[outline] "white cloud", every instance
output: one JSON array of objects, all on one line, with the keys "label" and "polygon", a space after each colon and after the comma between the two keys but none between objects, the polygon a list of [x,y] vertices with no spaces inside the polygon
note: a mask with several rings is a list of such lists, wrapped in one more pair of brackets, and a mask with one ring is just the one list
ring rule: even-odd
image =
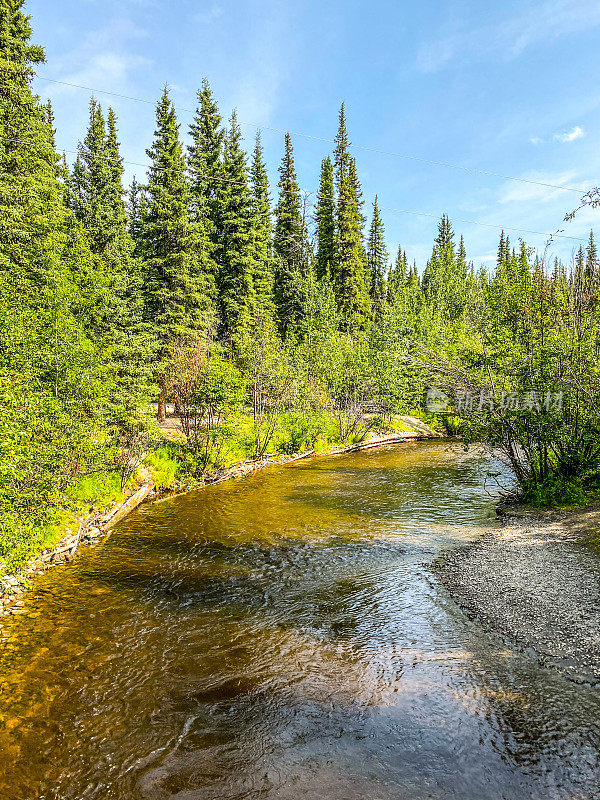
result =
[{"label": "white cloud", "polygon": [[531,136],[529,140],[532,145],[536,146],[542,144],[544,140],[541,138],[537,136]]},{"label": "white cloud", "polygon": [[417,66],[422,72],[429,73],[437,72],[453,60],[474,61],[491,57],[506,60],[517,57],[528,48],[535,45],[546,44],[565,36],[600,25],[600,4],[595,0],[539,0],[533,3],[521,4],[526,7],[519,13],[492,19],[484,25],[471,30],[460,30],[460,24],[447,34],[435,40],[424,43],[417,52]]},{"label": "white cloud", "polygon": [[554,139],[562,143],[568,143],[576,140],[583,137],[585,134],[583,129],[579,126],[575,126],[571,131],[558,134],[554,134]]},{"label": "white cloud", "polygon": [[[146,36],[146,32],[126,18],[118,17],[110,20],[107,25],[91,31],[71,50],[63,53],[52,61],[54,67],[52,77],[60,81],[114,91],[123,91],[130,88],[129,81],[134,72],[148,66],[151,62],[148,58],[135,54],[131,43]],[[53,84],[52,96],[71,93],[78,90],[59,84]]]},{"label": "white cloud", "polygon": [[202,24],[208,24],[222,16],[224,13],[224,9],[218,5],[214,5],[206,11],[199,12],[194,15],[194,20]]},{"label": "white cloud", "polygon": [[[522,176],[524,181],[531,181],[530,183],[511,181],[506,181],[502,186],[499,193],[498,202],[502,204],[539,203],[547,203],[559,197],[567,199],[571,195],[576,198],[572,192],[565,191],[555,187],[567,186],[572,187],[576,177],[576,172],[572,170],[561,173],[554,173],[531,172]],[[580,190],[585,192],[585,187]]]},{"label": "white cloud", "polygon": [[[113,90],[122,89],[126,87],[130,73],[147,65],[151,62],[144,57],[127,54],[122,54],[108,50],[94,54],[88,58],[86,66],[81,69],[61,74],[59,80],[72,84],[94,88]],[[52,96],[78,91],[73,87],[61,84],[54,84],[52,90]]]}]

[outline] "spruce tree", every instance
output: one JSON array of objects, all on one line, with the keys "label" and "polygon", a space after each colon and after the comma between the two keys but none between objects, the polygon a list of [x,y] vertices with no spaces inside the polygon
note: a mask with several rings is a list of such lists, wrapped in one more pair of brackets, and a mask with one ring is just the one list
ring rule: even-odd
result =
[{"label": "spruce tree", "polygon": [[74,197],[74,209],[77,219],[83,224],[93,252],[102,255],[109,245],[112,233],[112,209],[109,195],[112,173],[107,147],[106,123],[100,106],[93,97],[90,101],[88,130],[85,137],[78,147],[78,156],[75,166],[72,180],[75,188]]},{"label": "spruce tree", "polygon": [[223,232],[223,209],[227,190],[223,160],[223,153],[225,133],[222,126],[222,119],[206,77],[202,83],[202,89],[197,92],[198,104],[195,116],[189,130],[192,142],[188,149],[188,162],[192,211],[194,219],[203,230],[207,240],[207,268],[216,286],[220,266],[222,262]]},{"label": "spruce tree", "polygon": [[321,168],[318,197],[315,216],[317,241],[316,272],[317,278],[321,280],[332,272],[335,258],[335,203],[333,163],[328,155],[321,163]]},{"label": "spruce tree", "polygon": [[257,306],[262,312],[273,316],[275,310],[274,297],[274,280],[273,247],[272,238],[273,234],[268,179],[261,142],[260,133],[257,132],[250,173],[251,179],[252,222],[254,242],[254,267],[253,282]]},{"label": "spruce tree", "polygon": [[399,244],[394,265],[390,272],[387,284],[387,303],[394,304],[400,295],[401,291],[407,284],[408,277],[407,273],[408,269],[406,254]]},{"label": "spruce tree", "polygon": [[189,219],[190,192],[186,177],[186,166],[174,107],[165,88],[156,110],[156,126],[152,147],[146,150],[151,162],[147,185],[147,202],[142,224],[143,250],[147,272],[145,287],[147,323],[151,326],[156,354],[155,374],[159,389],[158,419],[165,420],[166,384],[170,350],[174,344],[189,341],[198,330],[206,326],[208,319],[207,279],[203,254],[200,246],[201,236],[196,225]]},{"label": "spruce tree", "polygon": [[218,278],[218,294],[221,334],[231,342],[238,351],[246,345],[256,310],[256,297],[253,284],[253,277],[255,273],[255,245],[253,223],[253,205],[248,183],[246,156],[241,146],[241,134],[235,112],[231,116],[230,126],[225,140],[223,166],[225,179],[222,214],[222,262]]},{"label": "spruce tree", "polygon": [[499,268],[505,257],[505,241],[504,230],[502,230],[500,239],[498,247],[496,263]]},{"label": "spruce tree", "polygon": [[335,153],[335,171],[337,194],[336,255],[333,278],[338,306],[344,320],[344,326],[351,332],[364,328],[370,314],[370,304],[366,281],[365,263],[361,224],[362,218],[355,163],[349,152],[349,141],[346,126],[344,104],[341,105]]},{"label": "spruce tree", "polygon": [[281,332],[286,333],[297,324],[302,311],[301,277],[306,273],[307,249],[306,233],[302,210],[302,203],[295,169],[292,144],[290,133],[285,134],[285,151],[279,170],[280,179],[278,184],[279,190],[278,202],[275,211],[274,250],[276,255],[275,274],[275,295]]},{"label": "spruce tree", "polygon": [[142,222],[144,214],[145,196],[145,188],[137,182],[136,178],[134,175],[129,192],[127,210],[129,233],[137,250],[139,250],[141,241],[142,227]]},{"label": "spruce tree", "polygon": [[370,277],[370,293],[373,311],[377,315],[381,315],[386,297],[386,276],[389,258],[385,243],[385,232],[378,206],[378,199],[376,194],[373,206],[373,215],[368,239],[367,260]]},{"label": "spruce tree", "polygon": [[595,243],[593,231],[590,231],[588,243],[585,255],[585,280],[590,292],[596,292],[598,288],[598,255],[597,248]]},{"label": "spruce tree", "polygon": [[64,203],[65,196],[60,159],[55,150],[50,108],[41,104],[30,88],[36,65],[45,61],[42,48],[30,44],[31,26],[19,0],[0,0],[0,394],[0,437],[3,446],[0,456],[0,561],[9,564],[11,543],[27,556],[31,527],[47,523],[52,504],[78,468],[86,469],[101,437],[106,385],[101,349],[86,330],[102,300],[103,274]]},{"label": "spruce tree", "polygon": [[147,406],[148,353],[143,328],[142,278],[140,260],[134,256],[135,244],[129,232],[122,179],[123,167],[118,139],[116,115],[110,108],[106,122],[99,105],[92,99],[90,106],[90,122],[86,136],[79,148],[76,174],[77,194],[75,214],[83,226],[92,252],[102,259],[106,271],[107,287],[104,314],[98,318],[96,329],[111,356],[111,362],[115,383],[113,415],[123,423],[135,410]]}]

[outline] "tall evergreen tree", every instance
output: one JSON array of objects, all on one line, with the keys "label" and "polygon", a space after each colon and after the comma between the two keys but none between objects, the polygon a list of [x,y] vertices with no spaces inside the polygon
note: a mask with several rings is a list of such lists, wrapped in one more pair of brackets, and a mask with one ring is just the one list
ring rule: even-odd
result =
[{"label": "tall evergreen tree", "polygon": [[101,107],[93,97],[90,100],[88,129],[85,137],[78,147],[78,156],[76,161],[72,180],[75,188],[74,197],[74,209],[76,217],[83,225],[92,249],[96,254],[102,255],[109,246],[114,232],[112,223],[113,211],[109,194],[112,176],[112,169],[108,155],[106,125]]},{"label": "tall evergreen tree", "polygon": [[6,565],[11,555],[10,542],[27,555],[28,526],[47,523],[49,508],[57,493],[71,478],[78,465],[88,466],[100,434],[106,388],[102,351],[86,330],[102,301],[103,275],[65,204],[59,157],[55,150],[50,108],[41,104],[30,88],[36,65],[44,61],[43,49],[30,43],[31,27],[20,0],[0,0],[0,391],[2,399],[0,403],[0,561]]},{"label": "tall evergreen tree", "polygon": [[387,284],[387,299],[388,303],[393,304],[399,296],[402,289],[407,285],[408,277],[408,267],[406,255],[399,244],[394,265],[390,272]]},{"label": "tall evergreen tree", "polygon": [[496,261],[497,267],[500,267],[505,257],[505,249],[506,243],[504,234],[504,230],[502,229],[497,253],[497,257]]},{"label": "tall evergreen tree", "polygon": [[128,230],[136,248],[140,248],[142,229],[142,222],[144,214],[145,200],[145,188],[139,184],[134,175],[129,192],[127,209],[128,223]]},{"label": "tall evergreen tree", "polygon": [[585,280],[590,292],[596,292],[598,289],[598,254],[593,232],[594,231],[590,231],[588,243],[585,255]]},{"label": "tall evergreen tree", "polygon": [[194,219],[202,228],[207,240],[207,268],[216,286],[223,255],[223,211],[227,189],[223,160],[223,153],[225,133],[222,126],[222,118],[206,77],[197,95],[198,105],[194,119],[190,127],[191,144],[188,148],[188,163],[191,186],[190,190]]},{"label": "tall evergreen tree", "polygon": [[273,232],[270,204],[270,197],[267,172],[263,154],[260,133],[257,133],[250,172],[251,176],[252,202],[252,216],[254,243],[254,266],[253,283],[256,296],[257,307],[266,313],[272,316],[275,310],[274,301],[274,272],[272,238]]},{"label": "tall evergreen tree", "polygon": [[318,200],[317,200],[315,217],[317,232],[316,276],[320,280],[332,273],[335,257],[335,198],[333,164],[328,155],[321,163],[321,168]]},{"label": "tall evergreen tree", "polygon": [[116,116],[111,108],[106,121],[98,104],[92,99],[90,106],[90,123],[85,139],[79,148],[76,174],[77,194],[75,213],[85,230],[92,252],[101,258],[106,270],[107,284],[105,313],[99,318],[97,329],[111,355],[111,362],[115,383],[113,414],[123,420],[129,417],[136,407],[141,409],[147,402],[148,355],[143,329],[142,275],[140,261],[134,255],[134,242],[129,232],[122,179],[123,168],[118,139]]},{"label": "tall evergreen tree", "polygon": [[221,332],[238,350],[244,347],[254,319],[256,308],[256,297],[253,284],[253,277],[255,273],[255,242],[253,224],[253,204],[248,182],[246,156],[241,146],[241,134],[235,112],[231,116],[230,126],[225,140],[223,165],[225,181],[222,214],[223,233],[222,238],[222,260],[218,281],[218,292]]},{"label": "tall evergreen tree", "polygon": [[451,319],[460,315],[465,308],[467,275],[466,256],[464,252],[464,241],[462,247],[462,260],[458,259],[455,250],[453,229],[447,215],[443,215],[438,227],[438,231],[431,256],[423,273],[422,286],[426,299],[439,314],[446,315]]},{"label": "tall evergreen tree", "polygon": [[362,240],[362,216],[355,163],[349,152],[350,144],[346,127],[344,103],[340,108],[338,132],[336,138],[335,165],[337,196],[336,255],[333,279],[338,305],[346,326],[351,332],[365,327],[370,311],[370,303],[366,280],[364,252]]},{"label": "tall evergreen tree", "polygon": [[147,319],[152,328],[156,353],[156,378],[159,388],[158,419],[165,418],[166,382],[170,349],[175,343],[188,341],[197,330],[206,325],[208,308],[207,285],[204,257],[200,246],[201,238],[198,228],[189,218],[190,192],[186,177],[186,166],[174,107],[165,88],[156,110],[156,127],[152,146],[146,151],[151,160],[147,188],[148,198],[143,220],[143,250],[148,272],[145,286]]},{"label": "tall evergreen tree", "polygon": [[302,308],[301,278],[306,272],[307,241],[300,193],[295,169],[292,143],[290,135],[285,133],[285,151],[279,170],[279,194],[275,214],[274,247],[276,256],[275,277],[275,294],[281,330],[284,334],[297,324]]},{"label": "tall evergreen tree", "polygon": [[367,257],[370,276],[370,292],[373,311],[378,315],[382,312],[386,296],[386,276],[388,268],[389,256],[385,244],[385,235],[383,222],[380,215],[377,196],[376,194],[373,207],[373,212],[368,241]]}]

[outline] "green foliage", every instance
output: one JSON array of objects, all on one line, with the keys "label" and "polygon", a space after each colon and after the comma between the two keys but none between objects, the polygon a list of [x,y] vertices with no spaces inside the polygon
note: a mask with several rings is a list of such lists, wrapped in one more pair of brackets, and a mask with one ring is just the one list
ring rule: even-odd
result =
[{"label": "green foliage", "polygon": [[164,444],[159,447],[148,455],[145,462],[150,469],[155,484],[160,488],[168,488],[174,483],[180,472],[181,468],[181,455],[180,448],[175,444]]},{"label": "green foliage", "polygon": [[224,173],[226,180],[223,196],[222,218],[223,222],[223,237],[222,262],[218,280],[218,299],[220,318],[220,330],[223,338],[229,341],[237,351],[241,350],[246,342],[255,312],[256,298],[253,281],[255,270],[255,259],[252,197],[247,182],[246,156],[241,147],[241,134],[235,113],[233,112],[224,147]]},{"label": "green foliage", "polygon": [[459,416],[451,414],[438,414],[439,417],[443,425],[445,433],[450,436],[458,436],[461,432],[463,427],[463,423]]},{"label": "green foliage", "polygon": [[211,350],[207,341],[198,340],[189,346],[179,347],[172,357],[172,369],[170,381],[170,391],[178,407],[183,431],[186,437],[189,454],[195,465],[196,475],[207,469],[221,466],[221,455],[226,439],[230,437],[230,423],[240,411],[244,398],[245,384],[237,367],[217,349]]},{"label": "green foliage", "polygon": [[580,480],[557,475],[551,475],[542,483],[525,481],[520,487],[519,499],[524,503],[538,507],[563,507],[573,505],[582,505],[594,498],[597,494],[591,495],[582,484]]},{"label": "green foliage", "polygon": [[275,449],[280,453],[287,455],[291,455],[317,449],[317,442],[321,450],[327,445],[336,441],[338,436],[338,431],[334,420],[330,415],[325,413],[299,411],[283,414],[279,422],[279,428],[276,435]]},{"label": "green foliage", "polygon": [[345,109],[342,103],[339,116],[339,126],[336,138],[335,163],[335,174],[337,194],[336,233],[336,246],[335,261],[332,274],[338,306],[344,322],[344,326],[351,334],[365,328],[370,315],[370,303],[365,255],[362,240],[363,235],[362,231],[363,221],[361,207],[362,203],[355,162],[349,151],[350,144],[346,127]]},{"label": "green foliage", "polygon": [[111,471],[79,476],[71,483],[66,492],[66,497],[77,508],[83,503],[98,507],[104,507],[113,502],[117,502],[123,499],[123,492],[121,488],[121,475],[119,471]]},{"label": "green foliage", "polygon": [[257,308],[260,313],[273,316],[275,312],[274,289],[274,258],[272,242],[273,230],[267,172],[262,149],[260,134],[257,133],[250,172],[251,181],[252,224],[253,230],[254,252],[254,266],[253,283],[256,299]]},{"label": "green foliage", "polygon": [[331,275],[335,262],[335,208],[334,173],[332,159],[328,156],[322,161],[319,188],[319,192],[316,209],[316,228],[317,240],[316,273],[318,279],[322,280]]},{"label": "green foliage", "polygon": [[369,233],[367,255],[367,264],[370,282],[370,292],[372,308],[378,317],[383,311],[387,293],[386,288],[386,276],[389,258],[385,243],[385,232],[378,205],[377,194],[374,201],[372,222]]},{"label": "green foliage", "polygon": [[294,163],[293,150],[290,134],[285,134],[285,152],[279,170],[279,197],[275,212],[274,249],[276,256],[275,283],[275,295],[278,309],[280,329],[284,334],[294,329],[302,314],[302,298],[300,288],[300,282],[306,270],[308,245],[300,195]]},{"label": "green foliage", "polygon": [[142,223],[143,252],[147,271],[145,286],[147,322],[151,329],[158,359],[157,372],[165,372],[167,365],[169,348],[174,341],[184,341],[190,339],[198,329],[206,325],[208,316],[208,289],[202,230],[189,220],[190,191],[186,176],[186,167],[174,108],[165,89],[156,110],[156,126],[153,145],[147,152],[152,161],[147,188],[148,198]]}]

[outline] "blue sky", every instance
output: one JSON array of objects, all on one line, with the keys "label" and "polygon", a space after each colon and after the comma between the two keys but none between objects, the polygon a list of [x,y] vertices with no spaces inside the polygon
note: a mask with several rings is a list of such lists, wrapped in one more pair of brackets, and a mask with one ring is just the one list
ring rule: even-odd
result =
[{"label": "blue sky", "polygon": [[[60,7],[45,0],[28,0],[36,42],[45,46],[48,62],[39,69],[39,76],[150,100],[146,103],[95,94],[118,113],[123,158],[145,165],[154,127],[154,104],[167,82],[185,133],[195,106],[195,92],[206,75],[226,117],[235,106],[250,149],[257,127],[261,127],[272,183],[282,154],[283,130],[292,131],[300,186],[309,193],[317,191],[320,160],[330,152],[340,103],[344,101],[369,216],[374,195],[378,194],[390,251],[400,243],[421,267],[429,254],[439,215],[447,212],[475,264],[493,260],[500,231],[487,225],[550,233],[563,226],[565,235],[584,238],[600,219],[600,211],[586,210],[566,226],[562,216],[578,204],[579,194],[466,170],[480,170],[549,184],[586,189],[600,183],[600,3],[595,0],[447,0],[412,2],[381,0],[207,0],[62,0]],[[72,151],[85,132],[89,92],[39,79],[35,84],[40,96],[54,100],[58,147]],[[568,261],[580,242],[556,238],[552,251]],[[521,233],[529,243],[543,249],[546,236]],[[143,178],[144,168],[127,164],[127,177]],[[466,169],[453,169],[425,162],[446,162]],[[521,234],[509,231],[512,241]]]}]

